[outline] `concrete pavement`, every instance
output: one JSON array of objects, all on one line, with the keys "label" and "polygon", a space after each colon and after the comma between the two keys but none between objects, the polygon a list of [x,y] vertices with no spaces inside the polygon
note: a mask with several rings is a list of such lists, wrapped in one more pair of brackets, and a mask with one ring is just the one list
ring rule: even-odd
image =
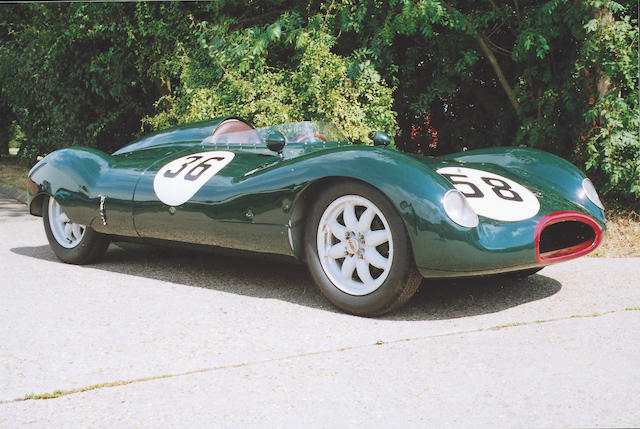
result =
[{"label": "concrete pavement", "polygon": [[[640,426],[640,408],[635,405],[640,394],[640,260],[585,258],[552,266],[525,280],[489,279],[424,282],[418,294],[402,310],[377,320],[341,314],[323,299],[302,266],[259,256],[246,257],[144,248],[111,246],[103,262],[83,267],[61,264],[49,250],[40,219],[26,215],[25,206],[0,198],[0,377],[0,427],[72,427],[297,426],[328,427],[505,427],[600,427]],[[68,391],[56,399],[23,399],[31,393],[38,398],[57,391]]]}]

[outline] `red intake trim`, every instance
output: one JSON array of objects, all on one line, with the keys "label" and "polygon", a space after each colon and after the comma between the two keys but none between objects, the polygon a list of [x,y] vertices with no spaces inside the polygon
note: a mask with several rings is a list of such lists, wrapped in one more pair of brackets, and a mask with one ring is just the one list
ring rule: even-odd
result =
[{"label": "red intake trim", "polygon": [[[571,259],[586,255],[596,249],[601,242],[603,237],[603,231],[599,224],[591,217],[582,213],[573,211],[562,211],[549,214],[540,219],[535,228],[535,245],[536,259],[538,263],[553,263]],[[565,221],[574,221],[581,222],[589,226],[593,229],[595,236],[592,241],[588,241],[569,247],[551,251],[540,254],[540,237],[543,230],[550,225]]]}]

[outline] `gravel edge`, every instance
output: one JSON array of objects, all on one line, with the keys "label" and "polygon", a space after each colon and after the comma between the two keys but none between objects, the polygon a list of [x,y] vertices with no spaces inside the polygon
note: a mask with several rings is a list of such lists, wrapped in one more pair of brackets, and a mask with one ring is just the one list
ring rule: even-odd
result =
[{"label": "gravel edge", "polygon": [[26,192],[10,187],[0,183],[0,196],[3,196],[17,200],[23,204],[27,204],[27,196]]}]

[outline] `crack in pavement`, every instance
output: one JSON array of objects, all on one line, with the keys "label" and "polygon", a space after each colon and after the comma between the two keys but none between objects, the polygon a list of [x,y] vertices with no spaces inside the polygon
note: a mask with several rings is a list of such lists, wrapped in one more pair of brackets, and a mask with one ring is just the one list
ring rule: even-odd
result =
[{"label": "crack in pavement", "polygon": [[52,392],[39,394],[30,393],[23,397],[9,400],[0,400],[0,405],[33,400],[53,399],[78,393],[112,387],[122,386],[156,380],[181,377],[195,374],[204,373],[227,369],[240,368],[257,365],[326,354],[355,350],[371,347],[396,344],[452,336],[464,335],[506,329],[510,328],[562,321],[581,318],[592,318],[604,316],[609,314],[633,311],[640,311],[640,306],[611,310],[599,313],[566,316],[542,320],[518,322],[463,331],[458,331],[417,337],[405,338],[388,341],[379,340],[372,344],[364,344],[328,350],[323,350],[250,362],[237,363],[193,370],[175,374],[167,374],[91,385],[79,388],[67,390],[57,390]]}]

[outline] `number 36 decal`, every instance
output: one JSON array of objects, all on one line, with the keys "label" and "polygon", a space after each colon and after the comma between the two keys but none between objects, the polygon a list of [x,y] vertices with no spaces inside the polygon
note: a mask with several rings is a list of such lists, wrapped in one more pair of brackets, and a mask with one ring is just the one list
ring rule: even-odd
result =
[{"label": "number 36 decal", "polygon": [[157,173],[154,179],[154,190],[159,199],[164,203],[171,206],[178,206],[191,199],[200,188],[234,158],[234,153],[226,151],[210,151],[191,154],[176,159],[163,166]]},{"label": "number 36 decal", "polygon": [[444,167],[436,171],[449,180],[457,190],[464,194],[468,202],[478,215],[502,221],[519,221],[535,216],[540,208],[539,201],[533,193],[523,186],[514,181],[499,175],[480,170],[463,167]]}]

